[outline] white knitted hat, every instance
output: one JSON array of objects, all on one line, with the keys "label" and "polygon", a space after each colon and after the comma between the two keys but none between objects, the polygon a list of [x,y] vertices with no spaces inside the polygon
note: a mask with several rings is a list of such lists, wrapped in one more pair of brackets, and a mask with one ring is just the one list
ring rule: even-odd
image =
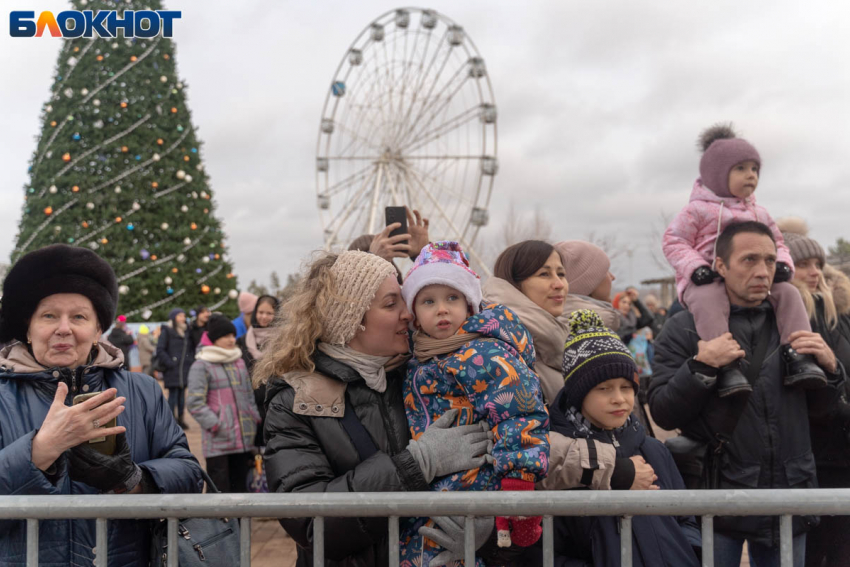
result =
[{"label": "white knitted hat", "polygon": [[330,300],[321,315],[323,331],[320,340],[326,343],[343,346],[349,343],[354,337],[379,288],[387,277],[396,277],[397,273],[393,264],[374,254],[358,251],[346,251],[339,255],[330,270],[334,278],[334,289]]}]

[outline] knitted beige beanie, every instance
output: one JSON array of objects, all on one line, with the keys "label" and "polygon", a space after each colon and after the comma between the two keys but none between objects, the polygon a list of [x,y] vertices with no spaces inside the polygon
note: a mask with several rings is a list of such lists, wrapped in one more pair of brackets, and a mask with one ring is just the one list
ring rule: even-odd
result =
[{"label": "knitted beige beanie", "polygon": [[379,288],[387,277],[396,278],[396,270],[393,264],[376,255],[359,251],[347,251],[340,254],[330,270],[334,278],[334,289],[322,316],[323,333],[319,340],[326,343],[345,346],[354,337]]}]

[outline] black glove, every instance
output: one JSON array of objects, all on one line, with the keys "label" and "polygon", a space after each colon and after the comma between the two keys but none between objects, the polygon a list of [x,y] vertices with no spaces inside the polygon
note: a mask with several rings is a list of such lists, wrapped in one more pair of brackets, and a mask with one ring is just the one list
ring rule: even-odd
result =
[{"label": "black glove", "polygon": [[116,446],[114,455],[105,455],[90,447],[88,443],[83,443],[73,448],[68,451],[69,475],[72,480],[84,483],[103,492],[125,493],[132,490],[138,485],[142,478],[142,470],[133,461],[125,434],[121,433],[116,436]]},{"label": "black glove", "polygon": [[712,283],[719,275],[708,266],[701,266],[692,273],[691,280],[695,285],[700,286]]},{"label": "black glove", "polygon": [[773,283],[779,283],[786,282],[790,280],[792,276],[792,271],[789,265],[784,262],[776,262],[776,268]]}]

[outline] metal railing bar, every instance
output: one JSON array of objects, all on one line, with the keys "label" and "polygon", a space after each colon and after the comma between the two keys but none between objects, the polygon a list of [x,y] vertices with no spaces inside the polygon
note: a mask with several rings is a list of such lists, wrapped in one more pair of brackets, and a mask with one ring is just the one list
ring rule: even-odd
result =
[{"label": "metal railing bar", "polygon": [[39,537],[39,519],[27,519],[27,556],[26,563],[27,567],[38,567]]},{"label": "metal railing bar", "polygon": [[391,516],[388,518],[389,544],[389,567],[399,567],[400,544],[399,531],[399,516]]},{"label": "metal railing bar", "polygon": [[105,518],[98,518],[96,521],[96,539],[95,548],[93,551],[95,555],[94,562],[95,567],[107,567],[108,551],[107,536],[108,520]]},{"label": "metal railing bar", "polygon": [[621,557],[621,567],[632,567],[632,553],[633,549],[632,540],[632,517],[627,515],[621,517],[620,521]]},{"label": "metal railing bar", "polygon": [[794,567],[793,544],[792,515],[785,514],[780,517],[780,567]]},{"label": "metal railing bar", "polygon": [[710,515],[703,515],[701,521],[702,549],[702,567],[714,567],[714,516]]},{"label": "metal railing bar", "polygon": [[467,516],[465,520],[464,539],[465,537],[464,548],[465,565],[472,566],[476,565],[475,554],[475,537],[474,516]]},{"label": "metal railing bar", "polygon": [[177,517],[170,517],[167,521],[167,545],[166,549],[167,559],[167,567],[178,567],[179,556],[177,543],[178,537],[177,529],[179,520]]},{"label": "metal railing bar", "polygon": [[426,509],[429,516],[536,516],[541,515],[564,516],[722,515],[729,516],[834,515],[850,515],[850,489],[754,489],[750,490],[676,491],[540,491],[528,494],[523,492],[383,493],[265,494],[206,494],[202,496],[183,494],[155,495],[66,495],[0,496],[0,519],[95,519],[99,517],[114,519],[133,519],[235,517],[386,517],[389,513],[403,517],[419,517]]},{"label": "metal railing bar", "polygon": [[554,537],[553,516],[549,515],[544,516],[542,525],[543,527],[543,567],[554,567]]},{"label": "metal railing bar", "polygon": [[240,563],[241,567],[250,567],[251,559],[251,537],[252,521],[251,517],[242,517],[240,520]]},{"label": "metal railing bar", "polygon": [[318,516],[313,518],[313,563],[314,567],[325,567],[324,554],[324,537],[325,533],[324,524],[324,517]]}]

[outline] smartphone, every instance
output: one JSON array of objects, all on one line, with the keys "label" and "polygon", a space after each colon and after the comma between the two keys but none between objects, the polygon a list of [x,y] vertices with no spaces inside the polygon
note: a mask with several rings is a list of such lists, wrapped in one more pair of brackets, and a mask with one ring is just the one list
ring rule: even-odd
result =
[{"label": "smartphone", "polygon": [[[408,233],[407,220],[406,207],[400,206],[386,206],[385,211],[386,222],[385,226],[388,226],[394,223],[401,223],[400,227],[390,232],[390,237]],[[400,242],[404,244],[408,244],[407,240]]]},{"label": "smartphone", "polygon": [[[116,443],[115,435],[110,435],[92,439],[87,442],[92,448],[105,455],[114,455]],[[73,405],[77,405],[91,398],[100,394],[102,392],[95,392],[77,395],[73,399]],[[116,418],[114,418],[107,423],[100,426],[102,428],[110,428],[116,426]]]}]

